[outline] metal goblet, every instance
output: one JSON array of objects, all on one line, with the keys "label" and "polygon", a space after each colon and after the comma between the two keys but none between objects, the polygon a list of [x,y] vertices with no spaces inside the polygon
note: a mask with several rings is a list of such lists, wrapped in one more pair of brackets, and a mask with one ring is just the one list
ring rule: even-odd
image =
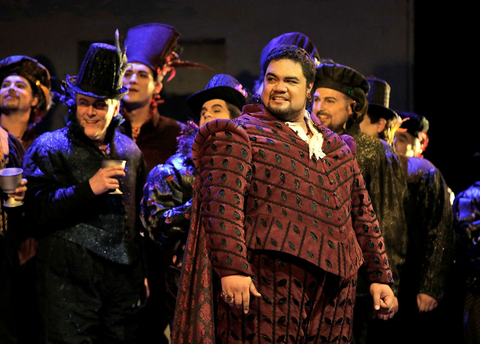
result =
[{"label": "metal goblet", "polygon": [[[126,160],[108,159],[104,159],[106,160],[102,160],[102,168],[103,168],[116,165],[120,165],[125,169],[126,164]],[[118,188],[114,190],[109,192],[109,194],[123,194]]]},{"label": "metal goblet", "polygon": [[[19,187],[21,183],[23,173],[23,169],[14,167],[12,168],[5,168],[0,171],[0,186],[2,190],[5,194],[9,194],[15,193],[15,189]],[[7,201],[3,202],[3,206],[8,207],[15,207],[23,205],[23,201],[18,201],[13,197],[8,197]]]}]

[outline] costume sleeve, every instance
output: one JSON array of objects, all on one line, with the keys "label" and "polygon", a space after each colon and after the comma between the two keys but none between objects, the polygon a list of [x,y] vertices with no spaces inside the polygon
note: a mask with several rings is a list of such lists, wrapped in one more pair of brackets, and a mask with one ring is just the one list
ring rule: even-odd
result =
[{"label": "costume sleeve", "polygon": [[[19,243],[29,235],[29,226],[25,226],[24,206],[16,207],[5,207],[0,204],[0,217],[4,221],[0,226],[0,246],[4,246],[4,253],[0,248],[0,255],[5,253],[5,258],[9,260],[12,265],[19,266],[19,261],[17,249]],[[0,127],[0,136],[2,151],[0,152],[5,160],[5,166],[0,166],[0,168],[9,167],[21,167],[21,164],[24,152],[23,146],[17,138]],[[0,203],[7,199],[7,195],[1,192]]]},{"label": "costume sleeve", "polygon": [[251,275],[251,270],[247,258],[244,225],[244,200],[249,189],[252,172],[251,159],[251,148],[247,133],[232,121],[226,120],[216,120],[208,123],[201,128],[194,145],[193,156],[198,173],[199,183],[200,222],[207,234],[207,243],[214,270],[220,277],[237,274]]},{"label": "costume sleeve", "polygon": [[148,231],[151,238],[164,250],[171,248],[175,245],[178,240],[185,241],[187,236],[191,213],[193,176],[188,170],[180,171],[172,165],[167,163],[158,165],[150,171],[145,185],[143,189],[143,198],[141,202],[141,212],[140,217],[144,226]]},{"label": "costume sleeve", "polygon": [[395,283],[392,288],[396,294],[399,291],[400,281],[400,274],[405,263],[408,241],[407,231],[408,231],[405,206],[407,200],[408,192],[406,175],[396,154],[391,151],[387,151],[381,140],[364,135],[358,138],[357,143],[362,143],[362,148],[361,153],[356,155],[359,161],[359,166],[366,182],[366,186],[380,227],[386,244],[386,250]]},{"label": "costume sleeve", "polygon": [[355,139],[351,136],[347,134],[342,134],[341,137],[349,147],[352,153],[355,155],[357,154],[357,145]]},{"label": "costume sleeve", "polygon": [[53,148],[48,146],[45,142],[47,140],[37,139],[27,151],[25,155],[23,165],[24,175],[28,180],[25,203],[29,205],[29,211],[35,222],[40,225],[49,226],[54,226],[61,223],[65,224],[72,223],[90,213],[95,214],[99,206],[95,199],[95,195],[91,189],[88,180],[87,180],[71,186],[70,173],[64,167],[62,156]]},{"label": "costume sleeve", "polygon": [[383,236],[365,184],[363,177],[357,164],[355,164],[354,171],[355,182],[352,191],[352,220],[357,239],[362,250],[364,258],[364,264],[361,270],[365,275],[369,282],[387,283],[391,285],[393,282],[393,277],[386,251]]},{"label": "costume sleeve", "polygon": [[7,167],[21,167],[23,162],[23,158],[25,153],[25,150],[23,146],[19,140],[13,135],[9,133],[8,134],[8,158]]},{"label": "costume sleeve", "polygon": [[425,232],[423,236],[420,258],[420,278],[419,293],[425,293],[440,301],[443,297],[445,286],[447,273],[453,262],[454,244],[453,215],[448,188],[444,179],[440,171],[436,168],[430,170],[426,176],[421,180],[423,184],[420,188],[422,192],[421,198],[425,207],[426,213],[422,215],[426,222]]}]

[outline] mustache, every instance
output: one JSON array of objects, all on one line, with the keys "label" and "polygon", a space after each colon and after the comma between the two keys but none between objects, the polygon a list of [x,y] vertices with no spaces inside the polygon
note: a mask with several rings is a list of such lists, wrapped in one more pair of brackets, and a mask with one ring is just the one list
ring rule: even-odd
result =
[{"label": "mustache", "polygon": [[270,98],[275,97],[280,97],[289,99],[288,93],[284,91],[281,91],[273,89],[270,93]]},{"label": "mustache", "polygon": [[328,118],[333,117],[330,114],[320,111],[319,110],[316,114],[316,116],[320,118],[321,117],[330,117]]}]

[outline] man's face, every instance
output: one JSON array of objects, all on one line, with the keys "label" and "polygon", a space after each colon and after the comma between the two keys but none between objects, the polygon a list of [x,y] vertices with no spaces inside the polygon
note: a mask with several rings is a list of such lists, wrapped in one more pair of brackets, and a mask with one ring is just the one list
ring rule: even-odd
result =
[{"label": "man's face", "polygon": [[268,67],[264,78],[263,85],[262,101],[269,112],[278,119],[284,121],[291,121],[303,118],[306,107],[307,94],[311,91],[312,83],[308,86],[300,64],[289,59],[282,59],[275,61],[271,61]]},{"label": "man's face", "polygon": [[421,146],[420,140],[409,133],[401,131],[397,131],[395,134],[394,143],[395,152],[400,155],[404,155],[408,157],[420,157],[423,152]]},{"label": "man's face", "polygon": [[153,73],[149,67],[140,63],[132,63],[125,73],[123,79],[124,86],[128,89],[128,93],[122,98],[122,101],[128,104],[138,104],[138,106],[149,104],[154,94],[159,93],[162,87],[162,82],[156,82],[153,76]]},{"label": "man's face", "polygon": [[76,115],[79,123],[84,128],[84,132],[87,137],[99,144],[103,144],[107,130],[113,118],[119,110],[119,101],[111,99],[100,99],[76,93],[76,102],[77,106]]},{"label": "man's face", "polygon": [[204,103],[201,110],[200,117],[199,125],[201,126],[210,121],[218,119],[230,119],[230,112],[227,107],[226,101],[219,99],[213,99]]},{"label": "man's face", "polygon": [[344,126],[348,120],[349,116],[353,113],[350,105],[354,102],[342,93],[333,89],[320,87],[316,89],[313,98],[313,106],[312,111],[319,118],[323,125],[327,127],[336,133],[340,134],[344,132]]},{"label": "man's face", "polygon": [[15,111],[22,112],[30,111],[32,107],[38,105],[38,96],[34,96],[29,82],[23,77],[16,75],[12,75],[5,78],[1,84],[0,95],[0,107],[5,114],[8,114]]}]

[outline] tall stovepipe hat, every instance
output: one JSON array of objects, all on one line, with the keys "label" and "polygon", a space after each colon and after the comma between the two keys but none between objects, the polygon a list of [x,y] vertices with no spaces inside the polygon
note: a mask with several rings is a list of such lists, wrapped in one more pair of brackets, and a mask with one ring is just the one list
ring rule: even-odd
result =
[{"label": "tall stovepipe hat", "polygon": [[127,88],[123,86],[123,76],[127,68],[127,60],[125,52],[120,47],[118,29],[116,32],[116,46],[103,43],[92,43],[89,48],[85,56],[77,76],[72,76],[67,75],[66,84],[67,91],[73,96],[74,93],[78,93],[96,98],[105,99],[120,99],[128,92]]}]

